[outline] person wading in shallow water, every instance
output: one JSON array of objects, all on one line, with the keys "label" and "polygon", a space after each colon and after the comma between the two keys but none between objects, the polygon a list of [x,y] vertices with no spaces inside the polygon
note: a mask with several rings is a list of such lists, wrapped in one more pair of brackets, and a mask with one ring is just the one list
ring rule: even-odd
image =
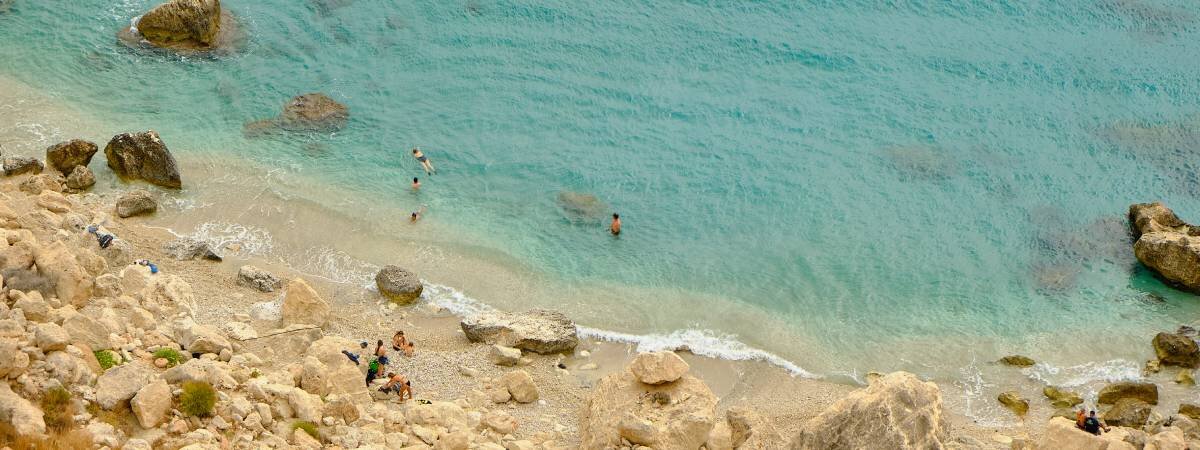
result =
[{"label": "person wading in shallow water", "polygon": [[620,234],[621,230],[621,222],[619,214],[615,213],[612,216],[612,221],[610,227],[610,231],[612,235],[616,236]]},{"label": "person wading in shallow water", "polygon": [[419,148],[413,147],[412,152],[413,156],[421,163],[423,169],[426,171],[427,175],[431,175],[437,173],[432,164]]},{"label": "person wading in shallow water", "polygon": [[414,177],[412,183],[412,190],[416,191],[420,189],[421,185],[420,180],[416,177]]}]

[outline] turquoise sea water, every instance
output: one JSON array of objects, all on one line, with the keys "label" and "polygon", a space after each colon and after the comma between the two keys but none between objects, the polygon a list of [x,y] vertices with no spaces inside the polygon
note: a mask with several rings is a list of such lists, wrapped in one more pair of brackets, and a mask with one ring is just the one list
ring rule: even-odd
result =
[{"label": "turquoise sea water", "polygon": [[[567,312],[628,304],[643,317],[635,326],[622,317],[585,325],[631,333],[669,333],[685,327],[731,335],[822,375],[903,367],[953,374],[966,361],[1020,351],[1060,364],[1144,356],[1152,333],[1196,318],[1198,298],[1171,291],[1136,267],[1122,217],[1130,203],[1162,199],[1188,219],[1200,220],[1200,185],[1196,173],[1200,134],[1200,4],[1169,0],[887,2],[776,1],[702,2],[629,0],[597,2],[311,0],[225,1],[247,31],[245,44],[230,55],[179,58],[118,45],[114,33],[157,2],[147,0],[54,2],[19,0],[0,19],[0,71],[126,129],[157,129],[181,159],[216,165],[241,157],[294,178],[335,187],[348,195],[306,198],[349,217],[388,222],[371,214],[384,206],[406,211],[428,203],[430,223],[447,227],[440,239],[459,240],[501,255],[560,286],[605,285],[642,289],[647,294],[560,300]],[[291,95],[325,92],[351,107],[350,126],[337,134],[253,140],[242,137],[243,122],[273,116]],[[555,201],[560,190],[592,193],[622,215],[626,231],[618,240],[604,234],[604,223],[567,220]],[[711,302],[731,303],[784,325],[715,320],[700,311],[731,309]],[[1082,356],[1062,348],[1065,337],[1101,333],[1119,336]],[[426,178],[407,152],[419,144],[440,169]],[[420,175],[426,186],[418,196],[408,192],[409,178]],[[693,301],[658,302],[657,291]],[[193,180],[214,190],[223,183]]]}]

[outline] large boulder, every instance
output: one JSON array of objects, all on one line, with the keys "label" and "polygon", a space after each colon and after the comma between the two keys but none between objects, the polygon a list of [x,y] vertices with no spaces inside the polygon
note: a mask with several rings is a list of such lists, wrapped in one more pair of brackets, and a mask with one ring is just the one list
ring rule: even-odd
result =
[{"label": "large boulder", "polygon": [[1184,222],[1160,202],[1146,204],[1135,204],[1130,207],[1129,218],[1136,241],[1134,245],[1134,253],[1139,261],[1157,273],[1168,282],[1189,291],[1200,292],[1200,229]]},{"label": "large boulder", "polygon": [[409,304],[419,298],[423,290],[423,286],[419,278],[413,273],[395,265],[387,265],[378,272],[375,278],[376,284],[380,293],[392,301],[402,304]]},{"label": "large boulder", "polygon": [[1028,400],[1023,398],[1017,391],[1007,391],[1000,394],[997,398],[999,402],[1018,416],[1023,416],[1028,412],[1029,406]]},{"label": "large boulder", "polygon": [[114,136],[104,150],[108,166],[118,175],[126,178],[141,179],[160,186],[178,189],[183,186],[178,166],[172,154],[156,132],[151,130],[139,133],[125,133]]},{"label": "large boulder", "polygon": [[24,174],[40,174],[44,168],[43,164],[35,158],[25,157],[4,157],[1,164],[5,176],[12,176]]},{"label": "large boulder", "polygon": [[111,348],[109,337],[109,332],[107,328],[89,315],[83,314],[74,314],[63,321],[63,327],[73,339],[73,341],[87,346],[92,350],[102,350]]},{"label": "large boulder", "polygon": [[253,121],[244,124],[243,133],[249,137],[255,137],[269,135],[279,130],[301,132],[319,132],[324,133],[340,131],[348,123],[349,113],[348,107],[321,93],[309,93],[294,97],[284,106],[281,114],[276,118]]},{"label": "large boulder", "polygon": [[940,390],[933,382],[923,382],[914,375],[904,372],[894,372],[880,378],[865,388],[852,392],[806,423],[802,430],[792,441],[791,449],[839,449],[862,448],[916,449],[943,448],[946,437],[945,425],[946,417],[943,411]]},{"label": "large boulder", "polygon": [[35,343],[44,353],[48,353],[58,350],[64,350],[71,341],[69,333],[61,326],[51,322],[38,324],[34,329]]},{"label": "large boulder", "polygon": [[508,313],[494,312],[477,314],[463,319],[460,324],[467,338],[473,342],[483,342],[521,349],[543,354],[561,353],[573,350],[578,343],[578,338],[575,324],[563,314],[554,311],[536,309],[521,313]]},{"label": "large boulder", "polygon": [[675,381],[687,373],[690,367],[685,361],[673,352],[665,351],[642,353],[635,357],[630,366],[630,370],[635,374],[639,381],[645,384],[656,385]]},{"label": "large boulder", "polygon": [[64,174],[69,174],[78,166],[87,166],[95,154],[98,150],[97,145],[91,142],[78,139],[64,142],[48,147],[46,151],[46,160],[47,164],[56,170]]},{"label": "large boulder", "polygon": [[1113,404],[1124,398],[1134,398],[1152,404],[1158,404],[1158,388],[1156,384],[1145,382],[1131,382],[1128,381],[1109,384],[1102,389],[1098,395],[1098,403],[1103,404]]},{"label": "large boulder", "polygon": [[239,39],[236,19],[226,8],[222,8],[219,0],[171,0],[152,9],[137,19],[134,24],[118,33],[118,38],[131,45],[143,43],[184,53],[193,52],[203,52],[231,47]]},{"label": "large boulder", "polygon": [[0,382],[0,422],[11,425],[17,435],[32,437],[41,436],[47,431],[42,411],[27,400],[14,393],[7,382]]},{"label": "large boulder", "polygon": [[5,338],[0,340],[0,379],[7,377],[15,378],[23,374],[28,368],[30,364],[30,360],[27,354],[21,351],[21,346],[17,340]]},{"label": "large boulder", "polygon": [[147,384],[154,378],[154,369],[143,361],[135,361],[115,366],[107,370],[98,378],[95,391],[96,401],[101,407],[107,410],[111,410],[131,399]]},{"label": "large boulder", "polygon": [[1103,415],[1103,419],[1106,424],[1110,426],[1119,426],[1124,427],[1139,428],[1145,425],[1152,411],[1152,406],[1146,402],[1135,398],[1121,398],[1107,411]]},{"label": "large boulder", "polygon": [[1062,390],[1054,386],[1048,386],[1043,389],[1043,395],[1050,400],[1052,406],[1059,408],[1070,408],[1084,402],[1082,398],[1078,393]]},{"label": "large boulder", "polygon": [[1184,335],[1161,332],[1154,337],[1152,343],[1159,361],[1164,365],[1170,365],[1186,367],[1196,367],[1200,360],[1200,348],[1192,338]]},{"label": "large boulder", "polygon": [[158,426],[166,417],[171,410],[173,397],[170,386],[161,378],[144,385],[134,396],[131,400],[131,408],[141,426],[148,429]]},{"label": "large boulder", "polygon": [[331,308],[327,302],[320,297],[318,293],[301,278],[296,278],[289,283],[286,289],[282,306],[281,318],[284,325],[297,324],[313,325],[322,327],[328,322]]},{"label": "large boulder", "polygon": [[79,262],[63,241],[54,241],[53,243],[36,248],[33,253],[35,264],[38,268],[38,273],[53,282],[55,295],[60,300],[80,308],[88,302],[92,294],[94,286],[94,279]]},{"label": "large boulder", "polygon": [[608,375],[601,379],[584,405],[579,425],[580,449],[598,449],[621,448],[623,440],[660,450],[694,450],[706,442],[715,422],[716,397],[702,381],[687,374],[674,382],[657,385],[648,385],[640,382],[630,369]]}]

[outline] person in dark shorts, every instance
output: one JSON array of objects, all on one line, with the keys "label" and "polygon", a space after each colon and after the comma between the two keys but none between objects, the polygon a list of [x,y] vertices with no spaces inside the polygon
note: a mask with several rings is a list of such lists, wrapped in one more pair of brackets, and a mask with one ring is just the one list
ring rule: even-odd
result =
[{"label": "person in dark shorts", "polygon": [[1106,432],[1109,431],[1109,427],[1105,426],[1096,416],[1096,412],[1092,410],[1084,422],[1084,431],[1085,431],[1094,435],[1100,435],[1102,431]]}]

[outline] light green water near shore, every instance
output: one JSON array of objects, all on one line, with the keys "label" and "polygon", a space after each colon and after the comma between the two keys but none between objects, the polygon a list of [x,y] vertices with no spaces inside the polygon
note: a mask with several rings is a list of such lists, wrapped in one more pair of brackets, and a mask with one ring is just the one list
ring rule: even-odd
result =
[{"label": "light green water near shore", "polygon": [[[186,167],[187,188],[168,209],[188,212],[162,221],[181,233],[252,243],[245,247],[323,277],[364,284],[375,265],[400,260],[442,286],[439,301],[469,309],[471,298],[506,310],[548,305],[609,336],[688,347],[728,357],[776,357],[791,368],[834,377],[895,368],[962,383],[969,396],[1004,377],[984,362],[1018,351],[1048,363],[1042,371],[1022,376],[1098,380],[1132,376],[1148,352],[1150,335],[1197,318],[1197,298],[1164,287],[1133,262],[1122,216],[1129,203],[1162,198],[1186,218],[1200,219],[1194,159],[1200,148],[1200,79],[1193,72],[1200,50],[1195,3],[1166,1],[975,2],[900,6],[858,2],[652,3],[397,2],[358,0],[338,9],[328,2],[225,1],[247,29],[246,46],[224,57],[184,58],[124,48],[113,35],[153,1],[20,2],[0,17],[0,74],[17,79],[86,119],[58,124],[68,113],[28,116],[5,125],[4,152],[38,154],[57,139],[85,137],[102,143],[118,131],[158,130]],[[256,140],[242,136],[242,123],[273,115],[291,95],[323,91],[351,107],[351,126],[335,135]],[[554,200],[564,190],[593,193],[625,217],[626,233],[617,240],[603,234],[603,221],[569,221]],[[421,173],[405,150],[421,144],[441,170],[418,194],[407,190],[408,179]],[[402,218],[421,203],[431,206],[425,222],[411,227]],[[1077,345],[1080,335],[1103,339],[1104,346]],[[12,115],[23,105],[0,105]]]}]

